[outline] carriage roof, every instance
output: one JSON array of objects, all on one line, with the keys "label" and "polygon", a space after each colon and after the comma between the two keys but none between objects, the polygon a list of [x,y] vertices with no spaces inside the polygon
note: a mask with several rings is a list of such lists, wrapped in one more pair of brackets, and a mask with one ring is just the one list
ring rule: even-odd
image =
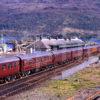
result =
[{"label": "carriage roof", "polygon": [[0,63],[5,63],[10,62],[19,61],[19,58],[14,56],[8,56],[10,57],[4,56],[6,57],[0,57]]},{"label": "carriage roof", "polygon": [[51,56],[53,54],[49,52],[40,51],[40,52],[37,51],[31,54],[19,55],[18,56],[22,59],[29,59],[41,57],[46,56]]}]

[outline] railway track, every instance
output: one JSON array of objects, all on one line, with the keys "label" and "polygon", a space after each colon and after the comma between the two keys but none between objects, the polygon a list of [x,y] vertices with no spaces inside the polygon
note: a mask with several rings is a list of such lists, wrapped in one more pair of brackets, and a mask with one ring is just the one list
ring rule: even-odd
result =
[{"label": "railway track", "polygon": [[95,93],[89,96],[86,100],[100,100],[100,91],[96,91]]},{"label": "railway track", "polygon": [[24,77],[20,79],[16,80],[12,82],[1,85],[0,86],[0,100],[2,100],[10,96],[17,94],[26,90],[28,90],[38,85],[42,82],[50,78],[56,74],[56,75],[59,74],[59,73],[67,68],[69,68],[79,64],[83,62],[84,60],[80,61],[74,61],[72,64],[72,62],[69,64],[65,64],[53,67],[54,68],[47,69],[38,73],[30,75],[31,76]]}]

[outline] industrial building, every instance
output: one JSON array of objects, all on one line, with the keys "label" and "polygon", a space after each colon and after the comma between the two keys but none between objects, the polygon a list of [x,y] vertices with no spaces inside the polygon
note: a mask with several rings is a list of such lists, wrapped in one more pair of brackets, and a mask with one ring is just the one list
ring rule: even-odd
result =
[{"label": "industrial building", "polygon": [[76,37],[74,38],[73,38],[69,40],[70,39],[66,39],[60,38],[62,39],[58,38],[60,39],[51,38],[47,39],[49,38],[43,38],[39,40],[34,41],[33,43],[25,47],[24,48],[25,51],[29,53],[35,51],[47,51],[61,49],[65,48],[76,47],[84,45],[84,42],[80,39]]}]

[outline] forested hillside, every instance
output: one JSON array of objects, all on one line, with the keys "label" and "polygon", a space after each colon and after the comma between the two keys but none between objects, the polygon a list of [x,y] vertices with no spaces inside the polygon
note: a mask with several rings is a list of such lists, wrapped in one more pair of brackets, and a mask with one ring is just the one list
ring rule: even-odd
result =
[{"label": "forested hillside", "polygon": [[47,33],[50,34],[55,33],[59,33],[63,32],[64,28],[73,28],[81,30],[86,30],[93,31],[97,33],[100,31],[100,12],[99,14],[100,8],[100,1],[98,0],[59,0],[12,0],[0,0],[0,30],[11,30],[22,31],[26,30],[35,34]]}]

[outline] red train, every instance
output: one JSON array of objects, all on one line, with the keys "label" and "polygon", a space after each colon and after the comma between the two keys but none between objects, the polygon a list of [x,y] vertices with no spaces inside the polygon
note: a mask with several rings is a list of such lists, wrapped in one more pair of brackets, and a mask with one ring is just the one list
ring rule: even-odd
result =
[{"label": "red train", "polygon": [[14,79],[20,78],[22,76],[29,75],[29,74],[37,72],[43,70],[47,68],[54,67],[56,65],[72,62],[72,61],[80,59],[79,60],[86,58],[84,57],[88,57],[94,54],[100,53],[100,46],[90,46],[88,47],[84,47],[74,48],[59,50],[47,52],[36,52],[32,54],[19,55],[12,57],[6,57],[0,58],[0,82],[10,81]]}]

